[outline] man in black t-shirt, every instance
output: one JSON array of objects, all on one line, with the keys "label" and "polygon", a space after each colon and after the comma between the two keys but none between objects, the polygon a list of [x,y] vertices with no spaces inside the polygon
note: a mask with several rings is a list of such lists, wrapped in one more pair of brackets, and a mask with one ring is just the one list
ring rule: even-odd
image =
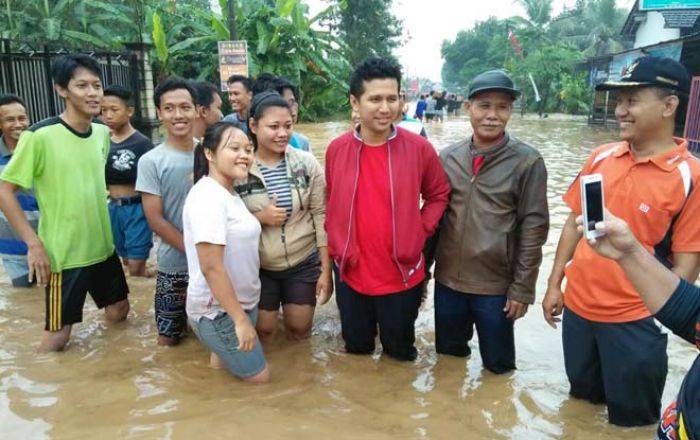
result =
[{"label": "man in black t-shirt", "polygon": [[115,247],[124,264],[128,266],[130,276],[151,276],[146,270],[146,261],[153,245],[152,234],[144,214],[141,202],[141,197],[135,190],[138,161],[142,155],[153,148],[151,141],[131,126],[130,119],[134,112],[134,107],[131,92],[123,87],[115,85],[105,88],[100,119],[111,129],[110,151],[106,163],[105,176],[110,198],[108,206]]}]

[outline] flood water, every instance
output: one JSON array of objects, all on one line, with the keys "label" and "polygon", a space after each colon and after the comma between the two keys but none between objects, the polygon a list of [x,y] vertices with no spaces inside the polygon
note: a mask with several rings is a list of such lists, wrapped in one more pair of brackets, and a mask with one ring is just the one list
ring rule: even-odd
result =
[{"label": "flood water", "polygon": [[[290,345],[282,336],[264,350],[272,369],[272,383],[258,387],[242,384],[224,372],[208,369],[208,354],[192,336],[175,348],[157,347],[153,316],[153,280],[130,278],[132,311],[127,322],[110,327],[88,299],[83,323],[74,328],[72,341],[65,353],[36,355],[35,350],[43,328],[44,296],[40,289],[22,290],[12,289],[4,275],[0,279],[0,439],[162,438],[307,439],[501,439],[647,439],[653,437],[654,428],[623,429],[606,424],[605,408],[570,399],[564,370],[560,329],[554,331],[544,323],[540,306],[560,230],[568,212],[560,198],[594,145],[615,138],[613,131],[588,127],[585,122],[513,118],[510,132],[538,147],[548,166],[551,228],[538,283],[537,302],[516,325],[517,371],[499,377],[483,370],[475,339],[470,359],[437,356],[434,347],[432,297],[424,304],[417,322],[418,359],[412,363],[400,363],[377,354],[368,358],[343,353],[337,308],[333,302],[318,308],[311,340]],[[697,351],[673,335],[669,345],[669,374],[664,395],[664,407],[673,398]],[[438,150],[468,134],[466,118],[453,118],[440,125],[428,125],[429,136]],[[320,160],[329,140],[347,128],[346,122],[302,125],[297,129],[309,136]]]}]

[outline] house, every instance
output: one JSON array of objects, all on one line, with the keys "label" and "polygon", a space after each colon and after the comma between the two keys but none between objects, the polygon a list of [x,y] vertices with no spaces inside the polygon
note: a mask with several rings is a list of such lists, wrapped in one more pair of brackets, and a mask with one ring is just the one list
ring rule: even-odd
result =
[{"label": "house", "polygon": [[[686,115],[681,115],[677,122],[677,132],[690,139],[694,152],[700,149],[700,1],[696,0],[680,1],[672,0],[637,0],[632,8],[620,33],[631,48],[621,52],[587,59],[585,64],[590,87],[607,80],[618,80],[637,57],[648,55],[673,58],[686,66],[694,77],[692,90]],[[594,124],[615,124],[614,112],[615,102],[614,92],[593,92],[589,123]]]}]

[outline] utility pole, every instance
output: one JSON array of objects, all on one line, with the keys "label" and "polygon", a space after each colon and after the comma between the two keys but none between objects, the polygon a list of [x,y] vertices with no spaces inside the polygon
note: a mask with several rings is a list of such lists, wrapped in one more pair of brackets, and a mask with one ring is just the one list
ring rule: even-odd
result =
[{"label": "utility pole", "polygon": [[227,0],[228,12],[228,26],[230,34],[230,40],[236,40],[237,38],[236,24],[235,21],[236,20],[234,0]]}]

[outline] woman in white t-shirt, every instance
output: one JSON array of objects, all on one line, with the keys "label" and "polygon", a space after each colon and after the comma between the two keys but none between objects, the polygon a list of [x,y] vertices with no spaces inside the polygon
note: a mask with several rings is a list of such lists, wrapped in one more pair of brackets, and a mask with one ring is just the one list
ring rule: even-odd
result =
[{"label": "woman in white t-shirt", "polygon": [[254,158],[251,140],[238,123],[220,122],[208,128],[202,141],[195,149],[194,176],[195,184],[188,194],[183,211],[183,232],[190,279],[187,294],[186,311],[192,326],[200,340],[212,351],[211,364],[215,367],[224,367],[232,374],[248,382],[263,383],[269,381],[269,370],[255,328],[260,291],[259,268],[259,242],[261,226],[233,189],[233,182],[246,176]]}]

